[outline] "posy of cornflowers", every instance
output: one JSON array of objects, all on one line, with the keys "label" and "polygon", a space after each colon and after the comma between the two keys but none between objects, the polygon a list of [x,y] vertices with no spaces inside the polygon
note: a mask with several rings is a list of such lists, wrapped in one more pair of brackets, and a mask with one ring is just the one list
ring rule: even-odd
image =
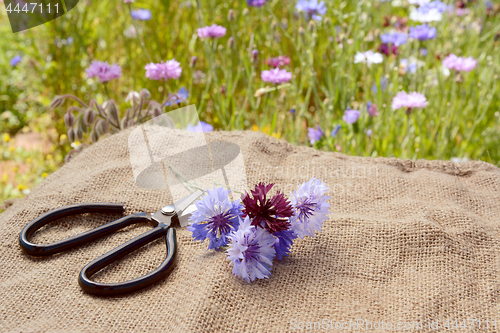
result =
[{"label": "posy of cornflowers", "polygon": [[194,241],[208,241],[208,250],[213,249],[217,251],[224,249],[231,266],[233,274],[248,282],[270,277],[274,259],[281,260],[290,253],[294,239],[310,236],[314,237],[316,231],[321,231],[323,222],[327,220],[330,205],[327,201],[331,198],[326,195],[328,188],[322,180],[313,178],[307,182],[302,183],[287,199],[284,194],[279,191],[270,197],[269,192],[275,184],[258,183],[250,194],[246,192],[242,195],[240,200],[231,201],[229,197],[230,191],[222,187],[209,190],[195,205],[197,209],[190,218],[188,229],[192,234]]}]

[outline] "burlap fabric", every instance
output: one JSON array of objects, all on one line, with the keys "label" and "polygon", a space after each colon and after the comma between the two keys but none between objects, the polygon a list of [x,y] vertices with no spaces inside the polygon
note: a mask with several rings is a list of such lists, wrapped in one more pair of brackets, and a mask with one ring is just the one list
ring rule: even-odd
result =
[{"label": "burlap fabric", "polygon": [[[206,252],[207,244],[194,243],[188,230],[178,229],[178,258],[176,268],[166,280],[136,294],[115,298],[99,298],[83,293],[77,283],[78,274],[84,264],[151,227],[131,227],[93,244],[48,258],[34,259],[22,254],[18,244],[18,235],[25,224],[42,213],[64,205],[87,202],[124,202],[128,213],[157,210],[172,199],[165,192],[138,188],[132,176],[127,146],[128,130],[91,146],[49,177],[23,200],[15,204],[0,215],[0,282],[0,323],[2,332],[284,332],[316,327],[316,331],[386,331],[390,322],[393,331],[400,322],[411,332],[466,331],[497,331],[494,321],[499,320],[500,286],[499,280],[500,256],[500,173],[497,167],[481,162],[403,161],[399,159],[350,157],[337,153],[320,152],[308,147],[297,147],[256,132],[218,132],[206,134],[209,140],[235,142],[243,149],[249,185],[263,181],[276,183],[276,189],[290,189],[314,176],[323,178],[331,189],[331,214],[321,233],[295,242],[290,256],[275,264],[270,278],[249,284],[233,276],[224,253]],[[165,242],[157,241],[97,276],[98,281],[120,281],[142,275],[158,266],[165,256]],[[54,223],[36,235],[35,240],[45,243],[70,236],[100,225],[119,216],[89,215]],[[444,327],[449,319],[450,329]]]}]

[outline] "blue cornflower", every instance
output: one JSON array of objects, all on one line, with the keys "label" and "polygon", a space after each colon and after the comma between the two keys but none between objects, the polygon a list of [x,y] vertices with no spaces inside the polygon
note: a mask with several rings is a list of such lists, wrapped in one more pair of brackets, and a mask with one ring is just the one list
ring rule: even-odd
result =
[{"label": "blue cornflower", "polygon": [[420,50],[420,54],[423,56],[427,56],[428,52],[429,51],[425,48],[421,48]]},{"label": "blue cornflower", "polygon": [[426,24],[421,24],[423,25],[418,25],[415,27],[410,27],[410,31],[409,36],[411,38],[421,40],[419,41],[434,39],[436,36],[436,28],[434,27],[430,27]]},{"label": "blue cornflower", "polygon": [[246,216],[244,220],[239,219],[240,222],[238,230],[232,232],[229,237],[230,241],[229,248],[226,252],[230,261],[230,266],[233,266],[232,273],[240,277],[248,282],[269,277],[272,266],[272,262],[277,253],[274,247],[276,238],[264,228],[257,228],[251,224],[250,216]]},{"label": "blue cornflower", "polygon": [[267,0],[247,0],[247,4],[248,6],[257,7],[261,7],[265,4]]},{"label": "blue cornflower", "polygon": [[299,0],[296,5],[295,8],[300,11],[304,11],[306,16],[306,20],[311,18],[315,20],[320,21],[322,20],[322,17],[318,15],[323,15],[326,13],[327,9],[323,0],[319,3],[318,4],[318,0]]},{"label": "blue cornflower", "polygon": [[327,219],[327,215],[331,213],[328,210],[330,205],[327,201],[331,198],[325,195],[328,189],[324,182],[314,177],[311,180],[300,185],[291,195],[291,199],[290,200],[294,209],[294,215],[290,218],[291,228],[302,240],[306,236],[314,236],[314,231],[320,231],[323,223]]},{"label": "blue cornflower", "polygon": [[383,43],[386,44],[391,44],[397,47],[406,43],[407,39],[407,35],[404,33],[393,32],[395,33],[391,33],[383,34],[380,37]]},{"label": "blue cornflower", "polygon": [[176,95],[169,94],[169,99],[165,104],[165,106],[169,106],[175,104],[179,104],[183,102],[185,102],[189,95],[189,94],[188,90],[184,87],[182,87]]},{"label": "blue cornflower", "polygon": [[73,43],[74,42],[74,38],[71,36],[69,36],[66,40],[66,41],[68,45]]},{"label": "blue cornflower", "polygon": [[319,125],[317,125],[316,128],[308,128],[308,136],[311,145],[315,143],[317,141],[321,140],[321,138],[325,136],[325,134]]},{"label": "blue cornflower", "polygon": [[229,191],[222,187],[207,190],[207,194],[198,201],[194,203],[197,209],[190,217],[190,225],[186,228],[193,233],[192,237],[196,240],[203,241],[208,238],[209,242],[208,250],[213,249],[218,250],[219,247],[227,245],[229,240],[228,237],[230,233],[238,230],[239,222],[239,218],[242,214],[242,206],[239,200],[231,202],[229,198]]},{"label": "blue cornflower", "polygon": [[331,137],[336,137],[336,136],[341,128],[343,127],[341,126],[343,125],[339,124],[331,131]]},{"label": "blue cornflower", "polygon": [[14,57],[10,60],[10,64],[13,68],[14,67],[22,60],[22,56],[18,55]]},{"label": "blue cornflower", "polygon": [[297,238],[297,236],[293,230],[289,229],[288,230],[280,231],[274,233],[273,235],[276,237],[274,245],[274,248],[276,252],[277,259],[280,260],[285,256],[289,256],[288,255],[291,249],[292,243],[293,245],[293,240]]},{"label": "blue cornflower", "polygon": [[296,113],[296,109],[292,108],[289,110],[289,112],[290,114],[295,115]]},{"label": "blue cornflower", "polygon": [[131,11],[131,15],[134,20],[144,20],[142,21],[150,20],[152,17],[151,11],[147,9],[137,9],[139,10],[135,10]]},{"label": "blue cornflower", "polygon": [[196,125],[188,124],[186,129],[191,132],[210,132],[214,130],[213,126],[205,122],[201,121],[198,121],[200,122]]},{"label": "blue cornflower", "polygon": [[417,63],[413,61],[411,62],[407,59],[401,59],[400,62],[400,66],[406,71],[413,74],[416,73],[418,66],[418,64]]}]

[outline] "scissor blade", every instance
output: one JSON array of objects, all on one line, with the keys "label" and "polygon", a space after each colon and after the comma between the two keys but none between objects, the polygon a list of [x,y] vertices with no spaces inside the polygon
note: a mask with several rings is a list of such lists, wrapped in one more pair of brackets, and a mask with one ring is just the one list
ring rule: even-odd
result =
[{"label": "scissor blade", "polygon": [[199,190],[175,202],[174,205],[176,211],[178,216],[182,216],[185,210],[199,198],[203,193],[203,192]]}]

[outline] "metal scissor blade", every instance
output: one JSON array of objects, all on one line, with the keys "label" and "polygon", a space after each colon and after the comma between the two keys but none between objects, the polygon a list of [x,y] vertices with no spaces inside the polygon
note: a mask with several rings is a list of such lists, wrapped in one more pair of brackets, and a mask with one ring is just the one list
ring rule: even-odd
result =
[{"label": "metal scissor blade", "polygon": [[182,216],[185,210],[195,202],[203,193],[203,192],[199,190],[175,202],[174,205],[176,211],[178,216]]}]

